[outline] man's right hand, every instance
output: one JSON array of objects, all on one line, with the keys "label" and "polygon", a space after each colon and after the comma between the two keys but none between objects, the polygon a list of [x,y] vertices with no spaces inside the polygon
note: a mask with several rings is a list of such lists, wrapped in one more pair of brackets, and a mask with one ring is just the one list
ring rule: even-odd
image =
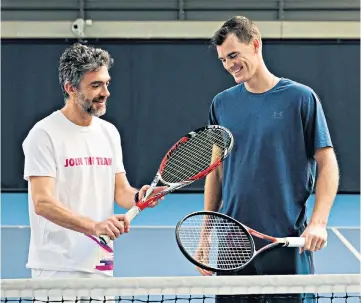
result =
[{"label": "man's right hand", "polygon": [[111,240],[114,240],[120,236],[121,234],[128,233],[130,224],[129,220],[127,219],[125,215],[115,215],[102,222],[97,222],[95,225],[95,234],[98,238],[101,235],[105,235],[109,236]]},{"label": "man's right hand", "polygon": [[[209,249],[207,249],[204,247],[201,246],[196,250],[194,258],[201,263],[205,264],[209,263]],[[206,270],[196,266],[196,269],[204,276],[212,276],[213,274],[213,272],[208,270]],[[202,240],[205,241],[207,240]]]},{"label": "man's right hand", "polygon": [[214,273],[211,271],[207,270],[197,267],[195,268],[202,274],[200,275],[207,276],[212,276]]}]

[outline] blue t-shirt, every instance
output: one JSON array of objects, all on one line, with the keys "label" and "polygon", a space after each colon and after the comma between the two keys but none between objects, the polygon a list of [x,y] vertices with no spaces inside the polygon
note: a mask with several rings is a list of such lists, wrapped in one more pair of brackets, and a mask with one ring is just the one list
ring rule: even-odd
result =
[{"label": "blue t-shirt", "polygon": [[234,137],[234,148],[223,164],[223,174],[222,195],[223,205],[220,211],[259,231],[274,236],[280,237],[298,235],[300,228],[305,222],[305,204],[315,186],[316,163],[313,157],[317,148],[332,146],[332,144],[324,113],[318,97],[312,89],[289,79],[281,78],[277,85],[265,93],[257,94],[249,92],[242,83],[217,94],[211,105],[209,117],[209,123],[224,126],[232,132]]}]

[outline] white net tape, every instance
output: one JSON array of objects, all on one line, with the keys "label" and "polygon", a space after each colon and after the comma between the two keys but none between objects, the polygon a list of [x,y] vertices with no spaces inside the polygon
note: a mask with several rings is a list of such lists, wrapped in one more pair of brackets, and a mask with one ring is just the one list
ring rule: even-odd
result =
[{"label": "white net tape", "polygon": [[353,274],[337,274],[335,275],[306,275],[274,276],[224,276],[202,277],[177,277],[127,278],[69,279],[3,279],[1,282],[1,298],[21,297],[72,296],[88,296],[92,297],[107,296],[172,295],[224,295],[247,294],[277,294],[300,293],[352,293],[360,296],[361,275]]}]

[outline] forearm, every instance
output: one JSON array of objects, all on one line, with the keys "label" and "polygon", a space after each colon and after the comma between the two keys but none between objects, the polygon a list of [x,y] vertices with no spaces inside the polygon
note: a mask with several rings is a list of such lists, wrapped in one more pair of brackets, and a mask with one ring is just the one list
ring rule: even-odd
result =
[{"label": "forearm", "polygon": [[126,187],[120,190],[118,190],[115,199],[116,203],[121,207],[127,209],[129,209],[135,205],[135,199],[134,201],[135,194],[140,190],[129,186]]},{"label": "forearm", "polygon": [[221,167],[218,167],[217,169],[208,175],[205,182],[204,201],[204,210],[209,211],[219,211],[220,207],[221,207],[222,197],[221,171]]},{"label": "forearm", "polygon": [[35,210],[37,214],[58,225],[68,229],[87,234],[92,235],[95,233],[95,222],[91,219],[87,217],[79,215],[73,212],[65,207],[58,201],[55,198],[46,196],[47,197],[35,197]]},{"label": "forearm", "polygon": [[309,223],[313,223],[326,225],[328,221],[328,218],[338,190],[339,180],[339,171],[336,159],[333,157],[326,161],[319,166],[318,175],[316,184],[315,197],[315,203],[312,215]]}]

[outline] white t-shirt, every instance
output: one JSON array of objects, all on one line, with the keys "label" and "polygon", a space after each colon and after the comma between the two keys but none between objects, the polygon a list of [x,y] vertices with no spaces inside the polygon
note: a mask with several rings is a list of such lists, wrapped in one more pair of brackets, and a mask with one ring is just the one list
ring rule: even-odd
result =
[{"label": "white t-shirt", "polygon": [[[87,127],[78,126],[68,120],[61,111],[56,111],[37,123],[30,131],[23,143],[23,149],[25,157],[24,179],[28,181],[30,176],[50,176],[55,178],[55,198],[68,208],[77,213],[97,221],[102,221],[114,214],[115,173],[125,173],[124,169],[120,135],[114,125],[99,118],[93,117],[92,124]],[[29,181],[28,188],[29,218],[30,219],[31,235],[27,268],[50,270],[71,271],[101,272],[107,275],[113,275],[113,269],[104,269],[106,264],[112,268],[113,254],[105,251],[86,235],[62,227],[36,214],[34,208]]]}]

